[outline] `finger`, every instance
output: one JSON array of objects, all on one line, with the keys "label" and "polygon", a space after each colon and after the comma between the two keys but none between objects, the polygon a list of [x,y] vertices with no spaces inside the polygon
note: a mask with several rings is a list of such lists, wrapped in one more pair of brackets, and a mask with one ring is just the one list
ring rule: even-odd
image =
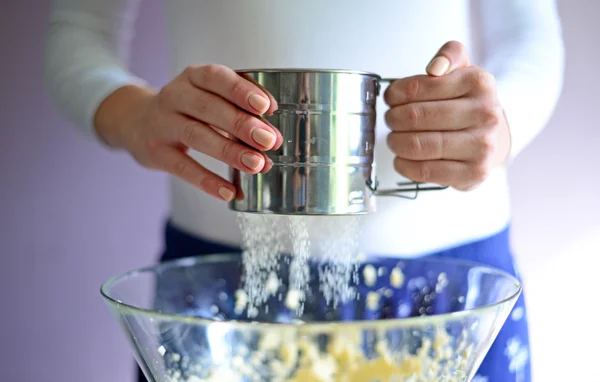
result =
[{"label": "finger", "polygon": [[394,167],[396,171],[405,177],[416,182],[429,183],[433,183],[448,186],[463,190],[467,190],[484,180],[488,175],[489,171],[487,167],[482,164],[477,165],[460,161],[445,160],[417,161],[408,160],[396,157],[394,160]]},{"label": "finger", "polygon": [[410,103],[418,102],[453,99],[460,97],[468,93],[471,89],[472,85],[468,79],[471,74],[474,70],[464,69],[442,77],[433,77],[425,75],[420,75],[399,79],[392,82],[385,91],[384,96],[385,102],[391,106],[397,106]]},{"label": "finger", "polygon": [[268,172],[272,169],[273,165],[273,161],[264,153],[261,154],[264,156],[265,164],[263,168],[260,172],[262,174],[264,174]]},{"label": "finger", "polygon": [[487,115],[477,112],[478,104],[469,98],[464,98],[455,100],[443,101],[423,102],[415,103],[393,107],[386,111],[385,116],[386,123],[391,130],[396,131],[446,131],[463,129],[472,126],[486,122]]},{"label": "finger", "polygon": [[264,114],[271,116],[278,108],[278,104],[277,102],[270,92],[260,84],[252,78],[252,76],[248,73],[239,73],[239,75],[261,89],[269,98],[270,100],[270,104],[269,108]]},{"label": "finger", "polygon": [[207,193],[217,198],[227,201],[231,201],[236,195],[236,189],[231,183],[211,172],[203,167],[190,157],[184,153],[174,148],[166,147],[157,155],[160,159],[159,167],[177,177],[197,187]]},{"label": "finger", "polygon": [[278,128],[276,127],[270,122],[265,118],[261,116],[258,116],[259,119],[266,124],[267,124],[272,128],[276,135],[276,142],[272,148],[271,150],[278,150],[281,146],[283,142],[283,138]]},{"label": "finger", "polygon": [[261,88],[239,75],[233,70],[227,67],[220,65],[204,65],[206,66],[192,67],[185,70],[184,74],[194,86],[217,95],[228,101],[249,112],[255,114],[263,114],[272,108],[271,103],[273,99],[266,94]]},{"label": "finger", "polygon": [[[260,117],[256,117],[261,119],[262,121],[272,127],[272,128],[277,135],[276,143],[275,144],[272,148],[272,150],[276,150],[280,148],[282,144],[283,140],[283,138],[279,130],[272,124],[267,120]],[[226,132],[218,128],[211,125],[209,125],[209,127],[218,133],[225,137],[230,138],[232,137],[232,134]]]},{"label": "finger", "polygon": [[[249,73],[237,73],[242,77],[253,84],[258,87],[269,97],[270,101],[270,105],[268,110],[263,114],[265,114],[271,117],[278,108],[278,103],[272,95],[266,88],[253,79]],[[275,150],[279,149],[282,145],[283,139],[279,130],[272,124],[268,120],[261,116],[259,117],[262,121],[270,125],[277,134],[277,140],[275,144],[272,149]]]},{"label": "finger", "polygon": [[[231,134],[224,131],[214,126],[210,125],[208,125],[210,128],[216,132],[224,137],[228,138],[229,139],[231,138]],[[176,137],[175,139],[177,139]]]},{"label": "finger", "polygon": [[203,153],[227,164],[237,169],[251,174],[255,174],[263,170],[266,162],[264,154],[256,151],[245,145],[239,143],[220,134],[208,126],[202,123],[188,118],[184,116],[180,116],[179,120],[174,121],[173,125],[177,127],[176,132],[178,141],[186,146]]},{"label": "finger", "polygon": [[459,42],[455,41],[450,41],[443,45],[428,65],[426,70],[429,75],[438,77],[450,73],[456,69],[468,67],[470,63],[469,55],[465,46]]},{"label": "finger", "polygon": [[436,77],[421,75],[395,80],[386,90],[384,94],[384,99],[389,106],[398,106],[410,103],[456,99],[474,92],[482,92],[489,91],[495,85],[493,76],[488,72],[478,67],[470,67],[455,71],[442,77]]},{"label": "finger", "polygon": [[204,123],[218,128],[238,138],[247,144],[259,150],[269,150],[273,148],[280,139],[277,130],[260,118],[244,111],[216,95],[193,87],[184,85],[180,90],[182,95],[177,99],[178,104],[174,106],[178,111],[186,115]]},{"label": "finger", "polygon": [[462,130],[463,131],[447,132],[393,132],[388,135],[387,140],[387,144],[391,151],[399,158],[414,161],[437,160],[445,159],[450,160],[464,161],[482,159],[485,154],[478,140],[473,134],[468,131]]},{"label": "finger", "polygon": [[236,200],[243,200],[245,197],[241,184],[242,184],[241,179],[241,172],[234,172],[232,178],[232,182],[234,186],[236,189],[236,194],[235,196]]}]

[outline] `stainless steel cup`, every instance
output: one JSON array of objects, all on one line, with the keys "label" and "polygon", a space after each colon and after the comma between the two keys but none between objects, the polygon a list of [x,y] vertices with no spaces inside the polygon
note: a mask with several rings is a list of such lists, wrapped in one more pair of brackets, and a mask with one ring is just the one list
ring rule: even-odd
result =
[{"label": "stainless steel cup", "polygon": [[277,150],[265,153],[273,162],[273,168],[267,173],[253,175],[231,168],[231,179],[242,199],[231,201],[230,208],[237,211],[246,212],[304,215],[337,215],[364,214],[375,210],[375,195],[402,195],[445,187],[424,187],[415,183],[400,184],[398,189],[378,191],[376,185],[374,154],[376,115],[376,100],[380,92],[380,83],[385,80],[373,73],[342,70],[272,69],[239,70],[240,75],[261,86],[278,101],[278,110],[271,116],[262,116],[282,133],[283,145]]}]

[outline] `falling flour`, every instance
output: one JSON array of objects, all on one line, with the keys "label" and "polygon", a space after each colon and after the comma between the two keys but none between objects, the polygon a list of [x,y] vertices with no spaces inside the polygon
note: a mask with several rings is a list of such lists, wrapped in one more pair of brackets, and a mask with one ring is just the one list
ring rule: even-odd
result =
[{"label": "falling flour", "polygon": [[[286,300],[286,306],[290,309],[295,311],[300,315],[302,314],[304,297],[308,287],[310,279],[310,272],[309,261],[311,257],[311,244],[305,218],[298,216],[290,216],[287,227],[283,225],[283,229],[288,228],[288,235],[291,242],[291,251],[292,255],[289,273],[289,291]],[[290,301],[290,294],[298,296]]]},{"label": "falling flour", "polygon": [[359,222],[360,217],[354,216],[337,216],[335,217],[321,217],[319,223],[315,225],[320,235],[314,234],[318,239],[318,257],[321,263],[319,270],[320,289],[327,303],[331,303],[335,306],[355,297],[354,291],[351,287],[351,283],[357,283],[358,275]]},{"label": "falling flour", "polygon": [[239,295],[243,295],[243,304],[238,301],[235,308],[238,314],[248,305],[249,316],[256,316],[256,309],[267,301],[273,292],[267,286],[273,274],[277,274],[282,248],[282,233],[279,227],[280,217],[263,215],[238,214],[238,222],[241,230],[244,250],[242,256],[244,271],[244,292],[237,291]]},{"label": "falling flour", "polygon": [[[279,288],[282,280],[278,278],[282,253],[289,253],[289,277],[285,302],[286,306],[301,316],[304,297],[308,291],[311,279],[318,277],[320,291],[327,302],[336,305],[355,296],[350,284],[357,279],[359,234],[360,216],[292,216],[239,213],[238,219],[243,241],[243,265],[244,269],[243,290],[243,305],[248,307],[249,317],[255,316],[262,305],[271,297],[280,292]],[[243,308],[242,304],[238,304],[236,312]],[[315,270],[318,274],[312,274]]]}]

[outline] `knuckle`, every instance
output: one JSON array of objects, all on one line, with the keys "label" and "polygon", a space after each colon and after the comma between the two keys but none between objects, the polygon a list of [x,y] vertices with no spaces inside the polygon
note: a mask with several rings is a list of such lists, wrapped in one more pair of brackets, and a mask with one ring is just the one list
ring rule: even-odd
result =
[{"label": "knuckle", "polygon": [[431,181],[432,177],[432,173],[430,168],[427,164],[426,162],[423,162],[418,164],[418,168],[417,177],[415,180],[425,183],[429,183]]},{"label": "knuckle", "polygon": [[191,78],[198,70],[201,67],[196,65],[195,65],[191,65],[184,68],[184,70],[182,72],[182,76],[187,78]]},{"label": "knuckle", "polygon": [[179,160],[174,163],[173,163],[171,172],[176,176],[178,177],[185,178],[187,174],[189,168],[187,163],[183,160]]},{"label": "knuckle", "polygon": [[405,94],[407,102],[411,102],[417,99],[418,98],[421,86],[420,80],[418,78],[414,78],[409,80],[406,86]]},{"label": "knuckle", "polygon": [[442,49],[447,49],[455,51],[459,51],[461,52],[465,50],[465,48],[463,44],[458,41],[454,40],[450,40],[452,41],[449,41],[443,45]]},{"label": "knuckle", "polygon": [[233,135],[241,138],[241,136],[246,128],[250,124],[250,120],[252,117],[242,112],[238,112],[234,118],[234,122],[232,127],[232,131]]},{"label": "knuckle", "polygon": [[187,107],[195,101],[195,94],[189,90],[191,89],[183,83],[178,81],[169,84],[159,91],[158,106],[164,109],[175,110],[180,110]]},{"label": "knuckle", "polygon": [[496,141],[494,131],[490,129],[480,136],[479,141],[479,145],[482,158],[486,158],[490,156],[494,152],[496,148]]},{"label": "knuckle", "polygon": [[226,68],[222,65],[218,64],[208,64],[203,66],[204,74],[210,77],[216,77],[222,74],[225,69]]},{"label": "knuckle", "polygon": [[394,161],[394,167],[395,171],[407,177],[413,181],[425,183],[429,183],[432,178],[432,173],[430,168],[427,164],[427,162],[421,162],[405,161],[398,157],[396,157]]},{"label": "knuckle", "polygon": [[468,56],[468,52],[467,49],[464,44],[461,43],[457,41],[451,41],[447,43],[449,48],[450,49],[455,52],[460,56]]},{"label": "knuckle", "polygon": [[448,134],[444,132],[437,132],[439,133],[434,133],[435,139],[433,144],[435,145],[435,150],[434,150],[437,154],[439,158],[444,159],[449,148],[452,148],[454,145],[453,138],[453,134]]},{"label": "knuckle", "polygon": [[480,112],[483,124],[487,126],[495,126],[499,124],[501,120],[502,111],[497,106],[490,103],[485,103],[482,107]]},{"label": "knuckle", "polygon": [[410,134],[407,140],[406,149],[408,154],[412,157],[420,157],[424,150],[423,143],[422,141],[417,134]]},{"label": "knuckle", "polygon": [[431,169],[427,163],[428,162],[417,162],[412,164],[410,169],[407,172],[412,180],[417,182],[428,183],[431,181]]},{"label": "knuckle", "polygon": [[235,81],[230,91],[230,92],[232,99],[236,100],[240,99],[240,100],[245,98],[246,88],[243,83],[242,81]]},{"label": "knuckle", "polygon": [[170,104],[174,98],[176,98],[178,93],[177,88],[174,83],[170,83],[165,86],[159,91],[157,99],[159,103],[159,105],[164,106]]},{"label": "knuckle", "polygon": [[182,133],[182,143],[183,143],[189,146],[196,146],[199,142],[200,138],[199,136],[198,125],[194,123],[190,123],[183,126]]},{"label": "knuckle", "polygon": [[198,186],[203,190],[206,192],[211,192],[211,190],[215,190],[218,188],[216,183],[212,176],[210,176],[206,174],[202,174],[199,179],[198,182]]},{"label": "knuckle", "polygon": [[406,114],[407,119],[411,128],[417,128],[419,125],[423,116],[423,107],[418,104],[412,104],[407,107]]},{"label": "knuckle", "polygon": [[[235,153],[236,149],[235,151],[236,146],[234,142],[230,140],[226,140],[223,144],[220,150],[220,154],[222,159],[230,163],[234,162],[234,158],[236,157]],[[239,159],[238,161],[235,162],[239,162]]]},{"label": "knuckle", "polygon": [[472,84],[474,89],[481,91],[488,91],[493,89],[495,85],[495,79],[493,75],[489,72],[481,68],[477,68],[477,69],[473,71],[472,78]]},{"label": "knuckle", "polygon": [[217,64],[208,64],[201,67],[198,71],[198,76],[200,83],[204,84],[208,83],[222,74],[224,70],[224,66]]}]

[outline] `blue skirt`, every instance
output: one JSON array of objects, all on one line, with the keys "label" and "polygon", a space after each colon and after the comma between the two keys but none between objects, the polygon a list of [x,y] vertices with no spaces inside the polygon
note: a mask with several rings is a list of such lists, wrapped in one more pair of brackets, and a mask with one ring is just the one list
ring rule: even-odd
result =
[{"label": "blue skirt", "polygon": [[[504,325],[472,382],[531,382],[531,374],[527,317],[524,297],[522,294],[514,307],[511,315]],[[458,259],[482,263],[502,270],[520,278],[510,247],[509,226],[502,231],[488,238],[449,249],[430,255],[434,257]],[[165,249],[160,261],[172,260],[183,257],[233,252],[239,252],[240,248],[234,248],[192,236],[178,229],[171,224],[167,224],[165,231]],[[395,264],[397,260],[393,259],[381,259],[381,266],[389,266]],[[139,372],[139,382],[146,382],[145,377]]]}]

